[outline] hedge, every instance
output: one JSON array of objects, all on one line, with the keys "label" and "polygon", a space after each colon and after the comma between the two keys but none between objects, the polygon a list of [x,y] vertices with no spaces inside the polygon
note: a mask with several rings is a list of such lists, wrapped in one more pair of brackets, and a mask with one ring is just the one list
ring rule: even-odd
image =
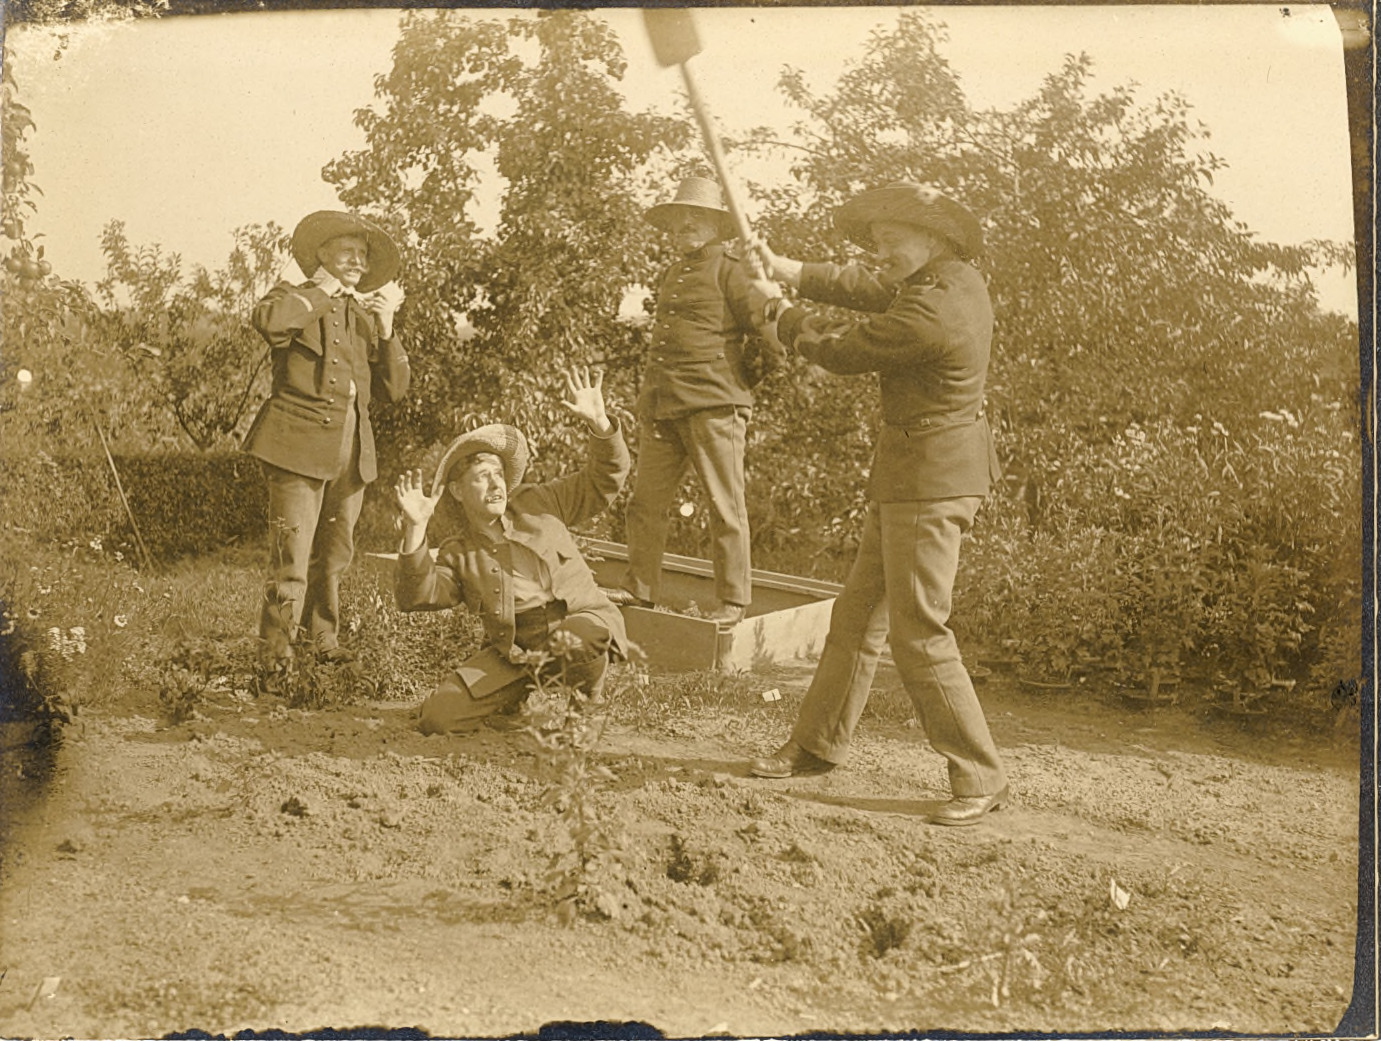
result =
[{"label": "hedge", "polygon": [[[267,530],[267,492],[258,462],[237,451],[198,455],[174,452],[114,455],[114,463],[140,535],[151,556],[159,561],[212,552],[226,546],[262,538]],[[105,455],[52,457],[41,451],[23,456],[0,457],[0,517],[5,525],[30,532],[40,541],[60,544],[102,538],[133,547],[136,541]]]}]

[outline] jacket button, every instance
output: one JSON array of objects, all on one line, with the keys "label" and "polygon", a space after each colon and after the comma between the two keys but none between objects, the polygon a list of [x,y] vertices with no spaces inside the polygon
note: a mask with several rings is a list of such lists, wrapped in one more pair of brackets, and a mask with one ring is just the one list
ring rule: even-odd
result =
[{"label": "jacket button", "polygon": [[339,364],[339,358],[334,356],[331,360],[332,364]]},{"label": "jacket button", "polygon": [[492,591],[497,594],[501,592],[501,590],[499,586],[495,586]]},{"label": "jacket button", "polygon": [[329,383],[333,385],[337,383],[337,379],[334,377],[329,378]]},{"label": "jacket button", "polygon": [[331,421],[329,417],[322,419],[323,426],[324,425],[329,425]]},{"label": "jacket button", "polygon": [[335,400],[334,396],[327,399],[328,400],[328,404],[334,404]]},{"label": "jacket button", "polygon": [[336,338],[331,342],[338,345],[341,341],[337,338]]}]

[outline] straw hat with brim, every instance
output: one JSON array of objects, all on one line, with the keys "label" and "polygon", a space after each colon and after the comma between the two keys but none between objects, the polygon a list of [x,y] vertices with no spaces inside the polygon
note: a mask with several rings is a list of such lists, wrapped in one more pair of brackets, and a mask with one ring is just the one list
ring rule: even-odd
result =
[{"label": "straw hat with brim", "polygon": [[360,293],[371,292],[393,280],[400,266],[400,254],[394,241],[382,228],[364,217],[342,211],[317,211],[302,219],[294,230],[291,247],[294,259],[305,275],[311,277],[320,266],[317,254],[322,245],[335,238],[346,235],[362,236],[368,244],[367,270],[355,288]]},{"label": "straw hat with brim", "polygon": [[436,469],[431,494],[436,495],[450,480],[451,472],[457,465],[477,454],[488,453],[498,456],[502,463],[508,492],[512,493],[522,480],[529,462],[529,447],[523,434],[514,426],[503,424],[490,424],[460,435],[450,443]]},{"label": "straw hat with brim", "polygon": [[876,222],[896,222],[918,226],[947,238],[964,258],[975,258],[983,253],[983,237],[981,225],[976,216],[963,205],[931,186],[908,182],[898,182],[865,192],[842,205],[836,212],[834,222],[851,240],[869,250],[876,249],[870,228]]},{"label": "straw hat with brim", "polygon": [[712,180],[700,177],[689,177],[681,182],[673,199],[650,207],[644,215],[648,221],[662,230],[667,230],[667,225],[675,214],[677,207],[693,207],[710,213],[717,223],[721,238],[734,237],[736,230],[732,215],[725,204],[719,185]]}]

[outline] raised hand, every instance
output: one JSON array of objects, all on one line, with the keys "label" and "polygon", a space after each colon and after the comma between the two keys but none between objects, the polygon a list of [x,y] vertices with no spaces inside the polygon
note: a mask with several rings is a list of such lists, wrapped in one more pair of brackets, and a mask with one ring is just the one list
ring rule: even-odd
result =
[{"label": "raised hand", "polygon": [[750,313],[755,324],[762,325],[764,321],[763,312],[768,301],[779,298],[783,295],[781,289],[776,282],[765,279],[756,279],[749,282],[748,293],[748,302]]},{"label": "raised hand", "polygon": [[802,261],[778,255],[761,239],[755,237],[750,245],[759,262],[764,277],[799,289],[801,273],[803,265]]},{"label": "raised hand", "polygon": [[598,369],[592,371],[587,367],[573,366],[564,373],[567,394],[571,400],[562,400],[563,407],[586,421],[596,433],[606,434],[613,428],[608,418],[602,391],[603,371]]},{"label": "raised hand", "polygon": [[391,338],[394,314],[405,299],[405,293],[396,282],[389,282],[366,297],[364,303],[365,309],[375,316],[381,336],[385,339]]},{"label": "raised hand", "polygon": [[425,490],[423,473],[419,468],[401,473],[394,485],[395,499],[404,523],[405,552],[416,548],[445,490],[443,485],[437,488],[434,495],[428,495]]}]

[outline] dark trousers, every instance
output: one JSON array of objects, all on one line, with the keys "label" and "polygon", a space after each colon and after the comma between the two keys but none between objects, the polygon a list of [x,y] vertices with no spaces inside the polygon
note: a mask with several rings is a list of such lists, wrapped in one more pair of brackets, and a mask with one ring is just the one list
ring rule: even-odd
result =
[{"label": "dark trousers", "polygon": [[349,431],[348,460],[340,477],[328,481],[305,477],[266,463],[262,464],[268,485],[271,559],[260,612],[259,633],[267,657],[275,659],[287,656],[300,628],[305,641],[321,652],[338,646],[340,576],[353,560],[353,539],[366,485],[358,476],[358,439]]},{"label": "dark trousers", "polygon": [[[601,692],[609,659],[610,633],[601,620],[585,613],[567,614],[565,602],[557,600],[515,615],[515,644],[526,651],[545,651],[551,658],[536,671],[543,682],[557,682],[591,696]],[[515,711],[533,690],[536,683],[531,667],[512,665],[492,647],[482,651],[445,677],[421,708],[420,729],[425,733],[462,733],[474,730],[487,715]]]}]

